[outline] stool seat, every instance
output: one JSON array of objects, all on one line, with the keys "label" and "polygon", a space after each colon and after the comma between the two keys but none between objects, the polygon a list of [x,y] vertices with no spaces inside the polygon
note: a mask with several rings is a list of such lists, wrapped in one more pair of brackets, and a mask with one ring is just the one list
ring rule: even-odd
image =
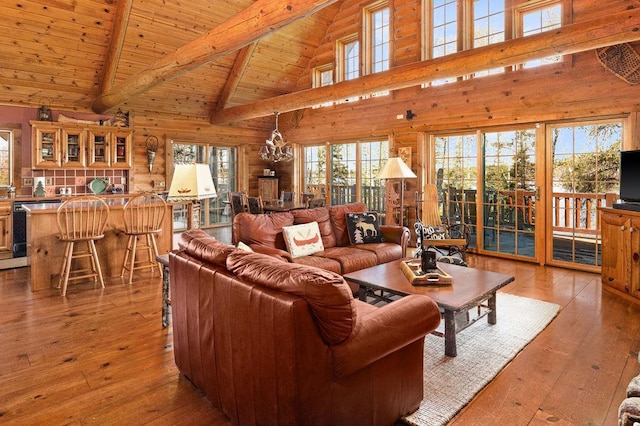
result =
[{"label": "stool seat", "polygon": [[[132,197],[123,208],[125,233],[129,237],[121,271],[121,277],[125,275],[125,271],[129,271],[128,283],[132,284],[133,271],[143,269],[158,270],[162,278],[162,266],[156,260],[158,254],[156,235],[162,231],[161,226],[166,210],[166,203],[162,197],[151,193],[143,193]],[[145,258],[136,259],[138,251],[143,251]]]},{"label": "stool seat", "polygon": [[[81,196],[68,199],[58,208],[56,217],[59,231],[58,239],[65,244],[64,255],[58,286],[62,288],[62,296],[66,296],[67,289],[69,281],[91,278],[97,283],[98,279],[103,289],[104,283],[102,272],[95,245],[95,241],[103,238],[109,215],[109,206],[101,199],[94,196]],[[87,248],[78,250],[77,244],[85,243]],[[88,258],[88,264],[81,265],[80,259]]]}]

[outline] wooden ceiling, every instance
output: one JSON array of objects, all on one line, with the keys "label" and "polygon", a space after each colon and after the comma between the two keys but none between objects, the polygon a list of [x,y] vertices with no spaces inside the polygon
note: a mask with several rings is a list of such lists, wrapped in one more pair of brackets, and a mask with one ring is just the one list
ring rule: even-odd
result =
[{"label": "wooden ceiling", "polygon": [[335,0],[15,0],[0,2],[0,59],[3,65],[0,69],[0,104],[36,107],[45,104],[56,110],[104,113],[111,116],[118,107],[135,115],[194,120],[222,124],[242,120],[241,126],[263,128],[273,126],[272,113],[298,110],[326,101],[383,90],[395,90],[417,85],[434,78],[455,77],[484,68],[490,63],[503,66],[556,53],[575,53],[639,38],[640,10],[632,9],[565,26],[557,30],[459,53],[444,58],[406,64],[384,72],[318,89],[309,89],[309,64],[326,35],[343,2]]},{"label": "wooden ceiling", "polygon": [[[158,115],[207,120],[212,113],[226,107],[248,104],[294,91],[339,7],[335,0],[302,0],[285,2],[278,0],[17,0],[0,2],[0,57],[3,65],[0,69],[0,104],[32,106],[47,104],[53,109],[112,114],[117,108],[137,114]],[[205,53],[194,59],[197,44],[210,30],[214,37],[200,47]],[[182,56],[158,70],[157,65],[181,50]],[[113,102],[99,102],[105,94],[125,95]],[[134,81],[141,93],[127,93]],[[155,66],[157,82],[150,81]],[[180,63],[185,57],[193,63]],[[173,75],[165,72],[174,66]],[[234,19],[241,23],[233,27]],[[247,19],[247,12],[255,15]],[[206,54],[215,58],[209,61]]]}]

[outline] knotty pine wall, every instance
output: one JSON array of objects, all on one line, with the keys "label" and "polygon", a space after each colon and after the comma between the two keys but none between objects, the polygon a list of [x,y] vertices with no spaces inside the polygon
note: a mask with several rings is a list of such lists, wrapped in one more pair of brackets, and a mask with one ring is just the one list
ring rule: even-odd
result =
[{"label": "knotty pine wall", "polygon": [[[594,50],[568,56],[563,63],[526,70],[509,71],[499,75],[463,80],[442,86],[421,88],[417,87],[396,91],[388,96],[326,107],[305,110],[297,126],[282,131],[290,139],[304,145],[341,141],[346,142],[369,137],[389,137],[393,154],[400,147],[412,147],[412,168],[420,178],[407,180],[406,204],[412,204],[414,190],[436,172],[428,169],[428,143],[430,135],[484,129],[551,123],[567,120],[584,120],[608,117],[621,117],[626,119],[625,149],[640,148],[637,125],[637,113],[640,109],[640,86],[630,85],[607,70],[597,61]],[[395,65],[402,65],[421,60],[420,30],[421,0],[404,2],[394,10],[394,1],[390,0],[390,5],[394,11],[392,29],[394,50],[392,56]],[[335,62],[335,46],[337,40],[361,31],[362,7],[371,2],[346,0],[310,64],[310,70],[299,82],[298,89],[311,88],[311,70],[315,67]],[[613,13],[640,7],[640,1],[615,0],[604,2],[597,0],[564,1],[568,8],[566,13],[574,23],[595,19],[605,13]],[[404,114],[410,109],[417,116],[411,120],[397,119],[398,114]],[[513,5],[529,3],[523,0],[512,0]],[[640,51],[640,44],[635,44],[636,51]]]}]

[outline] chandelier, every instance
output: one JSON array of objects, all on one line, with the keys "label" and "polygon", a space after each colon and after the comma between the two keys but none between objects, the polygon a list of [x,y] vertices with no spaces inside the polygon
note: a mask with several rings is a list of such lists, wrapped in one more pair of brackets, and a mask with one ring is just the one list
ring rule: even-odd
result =
[{"label": "chandelier", "polygon": [[279,112],[275,112],[275,128],[272,132],[270,138],[266,140],[266,145],[261,147],[259,152],[262,159],[266,161],[277,162],[285,161],[286,162],[293,159],[293,149],[287,145],[278,129],[278,120]]}]

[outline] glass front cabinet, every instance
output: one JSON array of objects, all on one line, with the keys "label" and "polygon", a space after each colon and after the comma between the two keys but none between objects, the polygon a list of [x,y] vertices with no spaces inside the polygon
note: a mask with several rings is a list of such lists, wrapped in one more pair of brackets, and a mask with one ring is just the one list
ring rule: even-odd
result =
[{"label": "glass front cabinet", "polygon": [[85,167],[98,168],[130,169],[133,163],[132,148],[133,140],[132,136],[133,130],[129,128],[124,128],[104,126],[97,126],[75,123],[62,123],[40,122],[31,122],[32,127],[33,149],[33,169],[70,168],[81,168]]}]

